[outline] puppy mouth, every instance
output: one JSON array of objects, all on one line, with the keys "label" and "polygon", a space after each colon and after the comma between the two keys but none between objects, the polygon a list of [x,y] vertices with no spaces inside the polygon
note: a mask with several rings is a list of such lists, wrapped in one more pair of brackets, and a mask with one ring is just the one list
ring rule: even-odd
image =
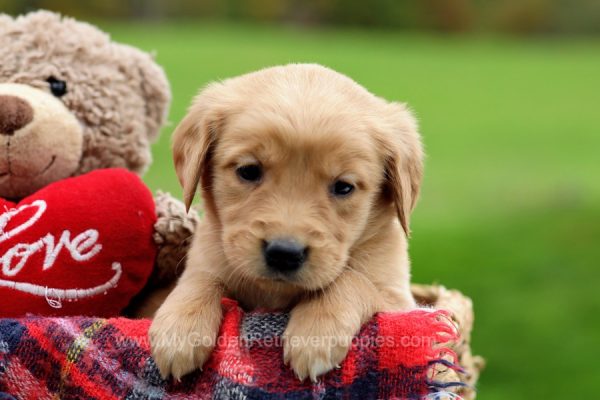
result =
[{"label": "puppy mouth", "polygon": [[299,278],[298,272],[287,273],[283,273],[275,271],[270,270],[266,267],[259,275],[259,279],[265,282],[269,282],[274,283],[281,285],[290,286],[301,288],[303,287],[302,282]]},{"label": "puppy mouth", "polygon": [[296,280],[295,275],[297,274],[285,274],[278,272],[266,271],[268,272],[264,273],[262,277],[263,279],[277,282],[282,283],[294,283]]}]

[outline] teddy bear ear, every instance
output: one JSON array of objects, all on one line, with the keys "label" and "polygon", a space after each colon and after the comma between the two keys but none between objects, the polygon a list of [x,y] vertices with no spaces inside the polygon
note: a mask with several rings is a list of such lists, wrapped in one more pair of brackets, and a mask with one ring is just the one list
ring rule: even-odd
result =
[{"label": "teddy bear ear", "polygon": [[165,124],[167,117],[171,100],[171,90],[165,72],[154,60],[152,55],[145,53],[139,53],[137,59],[137,63],[139,70],[141,91],[146,104],[146,124],[148,139],[153,140],[157,137],[160,131],[161,127]]},{"label": "teddy bear ear", "polygon": [[13,18],[6,14],[1,14],[0,12],[0,31],[1,31],[8,28],[13,22],[14,21]]}]

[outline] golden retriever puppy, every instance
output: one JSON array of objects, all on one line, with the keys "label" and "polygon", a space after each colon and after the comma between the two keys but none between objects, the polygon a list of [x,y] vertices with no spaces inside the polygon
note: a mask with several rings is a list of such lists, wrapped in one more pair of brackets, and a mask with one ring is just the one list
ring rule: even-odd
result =
[{"label": "golden retriever puppy", "polygon": [[156,314],[149,333],[154,359],[163,375],[178,378],[202,366],[214,347],[222,318],[221,297],[230,296],[246,308],[290,309],[290,321],[283,336],[284,358],[301,380],[309,376],[312,380],[336,367],[345,358],[353,337],[376,312],[406,310],[416,306],[409,289],[409,265],[407,241],[410,214],[417,198],[422,174],[422,150],[415,120],[404,104],[390,103],[377,97],[347,77],[319,65],[296,64],[269,68],[207,86],[195,99],[186,116],[173,133],[173,150],[175,165],[188,208],[199,185],[204,202],[204,220],[196,232],[183,275]]}]

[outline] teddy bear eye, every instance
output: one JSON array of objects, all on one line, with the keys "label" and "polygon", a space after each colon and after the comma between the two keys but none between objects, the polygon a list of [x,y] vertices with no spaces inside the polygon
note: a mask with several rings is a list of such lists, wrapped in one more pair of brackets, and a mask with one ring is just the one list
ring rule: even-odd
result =
[{"label": "teddy bear eye", "polygon": [[60,98],[60,97],[64,96],[67,92],[67,84],[65,81],[57,79],[54,77],[49,77],[47,80],[48,84],[49,82],[50,89],[53,95]]}]

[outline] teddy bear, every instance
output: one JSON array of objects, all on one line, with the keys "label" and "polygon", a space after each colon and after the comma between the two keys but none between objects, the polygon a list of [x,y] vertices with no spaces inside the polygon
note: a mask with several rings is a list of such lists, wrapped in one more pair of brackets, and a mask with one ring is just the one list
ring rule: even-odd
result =
[{"label": "teddy bear", "polygon": [[173,282],[183,260],[198,217],[195,212],[187,213],[183,204],[168,194],[159,192],[154,197],[140,178],[151,162],[150,146],[165,122],[170,101],[170,88],[164,72],[151,55],[133,47],[113,42],[108,35],[91,25],[47,11],[38,11],[14,18],[0,14],[0,176],[0,297],[0,317],[16,317],[30,313],[53,316],[80,315],[113,316],[125,313],[136,316],[151,315],[161,285]]}]

